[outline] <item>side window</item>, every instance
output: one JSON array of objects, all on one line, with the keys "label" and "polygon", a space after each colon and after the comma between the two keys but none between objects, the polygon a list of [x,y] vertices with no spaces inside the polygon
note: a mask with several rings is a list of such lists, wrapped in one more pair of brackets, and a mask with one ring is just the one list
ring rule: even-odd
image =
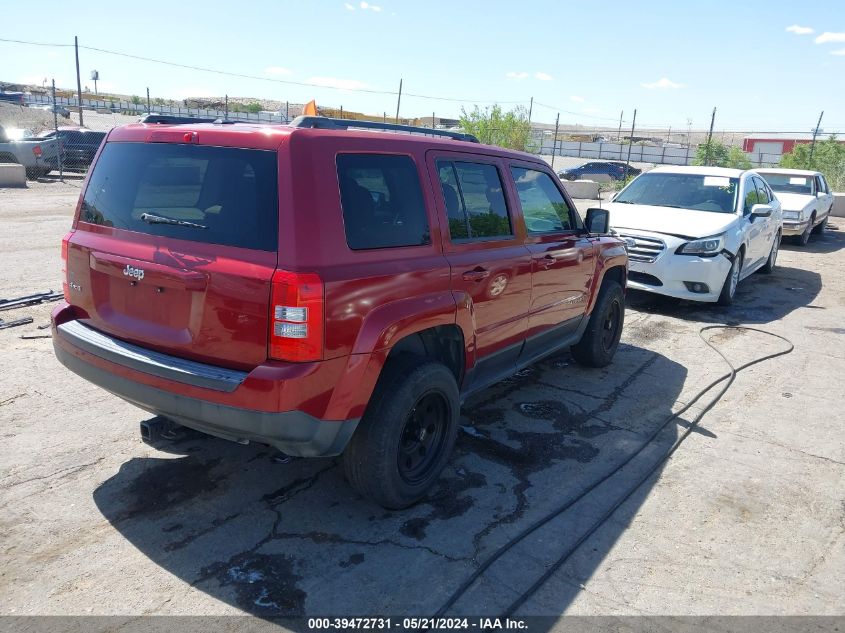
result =
[{"label": "side window", "polygon": [[417,169],[413,160],[408,156],[372,154],[340,154],[337,158],[337,169],[346,237],[349,248],[355,250],[422,245],[430,243],[430,232]]},{"label": "side window", "polygon": [[754,204],[758,204],[759,200],[757,191],[752,177],[746,178],[745,191],[744,214],[749,214]]},{"label": "side window", "polygon": [[827,185],[825,179],[821,176],[816,176],[816,186],[817,192],[824,193],[828,193]]},{"label": "side window", "polygon": [[530,233],[546,233],[573,230],[573,226],[570,212],[565,200],[549,175],[541,171],[519,167],[511,167],[511,172],[515,183],[527,230]]},{"label": "side window", "polygon": [[451,240],[502,238],[512,237],[513,233],[502,184],[498,170],[494,165],[456,161],[437,161],[437,167],[448,218],[450,235]]},{"label": "side window", "polygon": [[757,189],[758,195],[758,199],[759,203],[764,204],[769,204],[772,200],[769,194],[768,189],[765,184],[760,178],[754,177],[753,179]]}]

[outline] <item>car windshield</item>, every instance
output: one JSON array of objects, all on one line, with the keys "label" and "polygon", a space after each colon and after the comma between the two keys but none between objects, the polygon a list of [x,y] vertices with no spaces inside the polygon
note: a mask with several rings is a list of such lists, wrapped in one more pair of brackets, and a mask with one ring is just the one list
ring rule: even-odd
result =
[{"label": "car windshield", "polygon": [[613,200],[618,203],[649,205],[725,213],[734,213],[737,202],[738,178],[697,174],[659,173],[647,173],[638,177]]},{"label": "car windshield", "polygon": [[773,190],[777,192],[786,193],[796,193],[800,194],[813,195],[813,176],[795,176],[787,174],[780,174],[764,173],[763,176]]}]

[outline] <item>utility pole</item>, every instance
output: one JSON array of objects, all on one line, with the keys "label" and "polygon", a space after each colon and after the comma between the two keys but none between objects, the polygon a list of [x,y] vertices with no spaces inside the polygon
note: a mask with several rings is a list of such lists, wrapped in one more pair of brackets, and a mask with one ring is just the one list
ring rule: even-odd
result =
[{"label": "utility pole", "polygon": [[706,145],[706,152],[705,165],[709,167],[711,156],[712,148],[711,144],[716,112],[716,107],[714,107],[711,117],[711,122],[708,134]]},{"label": "utility pole", "polygon": [[[55,86],[55,81],[53,78],[52,83],[52,97],[54,120],[54,129],[58,134],[58,123],[57,114],[55,106],[56,105]],[[58,160],[60,176],[60,180],[64,181],[63,180],[63,165],[62,156],[61,139],[59,139],[57,133],[57,142],[59,145]]]},{"label": "utility pole", "polygon": [[629,172],[631,152],[633,141],[636,120],[637,112],[636,108],[634,111],[632,123],[631,133],[629,141],[629,146],[626,163],[625,176],[627,178]]},{"label": "utility pole", "polygon": [[671,133],[671,124],[668,129],[666,141],[667,145],[670,141]]},{"label": "utility pole", "polygon": [[433,110],[432,115],[432,129],[435,129],[435,113]]},{"label": "utility pole", "polygon": [[147,110],[147,114],[151,114],[151,110],[150,97],[149,89],[147,86],[146,91]]},{"label": "utility pole", "polygon": [[399,115],[400,109],[403,81],[401,77],[400,79],[399,89],[398,93],[397,102],[396,115],[395,120],[398,125],[399,122]]},{"label": "utility pole", "polygon": [[224,120],[228,120],[228,94],[224,95]]},{"label": "utility pole", "polygon": [[528,119],[529,128],[531,123],[533,111],[533,97],[531,97],[530,100]]},{"label": "utility pole", "polygon": [[552,160],[552,167],[554,170],[554,161],[556,153],[556,148],[558,136],[559,126],[559,113],[557,113],[555,126],[555,130],[553,143]]},{"label": "utility pole", "polygon": [[289,101],[286,101],[285,116],[286,122],[290,123],[289,110]]},{"label": "utility pole", "polygon": [[340,109],[340,119],[343,119],[343,107],[341,104]]},{"label": "utility pole", "polygon": [[691,118],[687,118],[688,131],[687,138],[688,143],[687,144],[687,148],[688,150],[691,146],[691,130],[692,120]]},{"label": "utility pole", "polygon": [[74,38],[75,56],[76,72],[78,95],[78,106],[79,122],[80,126],[84,126],[83,119],[82,97],[81,84],[78,47],[78,38],[76,35]]},{"label": "utility pole", "polygon": [[824,112],[823,110],[820,114],[818,121],[813,133],[812,141],[810,150],[809,161],[809,166],[812,167],[813,165],[813,161],[814,149],[816,140]]},{"label": "utility pole", "polygon": [[623,109],[620,113],[620,117],[617,136],[617,141],[621,143],[621,130],[623,119],[624,111]]}]

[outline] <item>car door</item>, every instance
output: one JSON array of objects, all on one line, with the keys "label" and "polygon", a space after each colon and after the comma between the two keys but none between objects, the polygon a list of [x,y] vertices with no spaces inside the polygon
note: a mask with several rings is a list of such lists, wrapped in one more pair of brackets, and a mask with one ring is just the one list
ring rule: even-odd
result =
[{"label": "car door", "polygon": [[751,210],[754,205],[760,203],[760,199],[758,191],[752,176],[748,175],[743,182],[743,216],[740,222],[743,234],[743,241],[746,247],[743,269],[747,270],[751,269],[760,261],[764,248],[764,218],[756,217],[751,215]]},{"label": "car door", "polygon": [[438,211],[444,237],[444,252],[451,268],[451,288],[459,305],[469,304],[473,320],[476,363],[468,372],[465,390],[472,390],[513,373],[526,335],[531,287],[531,255],[524,244],[524,231],[514,220],[514,212],[503,185],[504,163],[495,157],[461,153],[432,151],[427,157],[430,172],[438,186]]},{"label": "car door", "polygon": [[768,258],[773,242],[776,237],[781,224],[780,203],[775,198],[773,193],[766,184],[763,179],[758,176],[753,176],[753,180],[757,191],[758,203],[772,206],[772,214],[767,217],[754,217],[754,224],[759,224],[760,234],[760,258],[764,260]]},{"label": "car door", "polygon": [[823,175],[820,174],[815,177],[816,183],[817,196],[819,199],[818,211],[817,219],[821,220],[822,219],[829,214],[833,204],[833,196],[829,188]]},{"label": "car door", "polygon": [[509,167],[511,181],[526,233],[526,245],[532,256],[532,284],[524,358],[532,358],[575,335],[584,317],[595,264],[595,246],[583,231],[575,208],[558,185],[557,180],[545,169],[533,163],[512,162]]}]

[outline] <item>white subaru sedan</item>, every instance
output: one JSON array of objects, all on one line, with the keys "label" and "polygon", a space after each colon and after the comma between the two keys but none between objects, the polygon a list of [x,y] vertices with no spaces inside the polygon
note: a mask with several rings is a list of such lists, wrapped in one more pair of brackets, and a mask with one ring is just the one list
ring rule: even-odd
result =
[{"label": "white subaru sedan", "polygon": [[609,205],[611,230],[627,243],[629,258],[628,286],[632,288],[683,299],[732,304],[738,282],[759,269],[769,274],[775,266],[782,229],[781,204],[762,177],[750,171],[712,167],[659,167],[639,176],[615,196]]}]

